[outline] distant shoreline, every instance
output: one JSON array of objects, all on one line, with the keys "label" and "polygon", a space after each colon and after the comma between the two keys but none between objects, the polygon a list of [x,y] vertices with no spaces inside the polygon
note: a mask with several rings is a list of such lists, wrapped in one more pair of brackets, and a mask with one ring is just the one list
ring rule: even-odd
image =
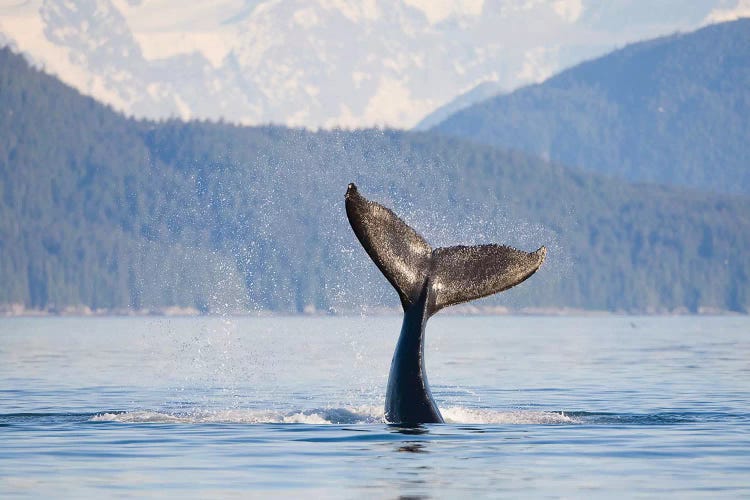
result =
[{"label": "distant shoreline", "polygon": [[[242,310],[202,312],[195,308],[173,306],[151,309],[92,309],[87,306],[70,306],[52,309],[30,309],[18,304],[0,305],[0,318],[30,317],[207,317],[333,317],[370,316],[390,316],[403,314],[400,307],[365,307],[355,310],[323,311],[307,308],[302,312],[259,310]],[[461,305],[441,311],[440,315],[449,316],[588,316],[748,316],[747,312],[732,311],[715,308],[701,308],[696,312],[691,312],[686,308],[627,311],[615,311],[546,307],[530,307],[515,309],[502,306],[489,306]]]}]

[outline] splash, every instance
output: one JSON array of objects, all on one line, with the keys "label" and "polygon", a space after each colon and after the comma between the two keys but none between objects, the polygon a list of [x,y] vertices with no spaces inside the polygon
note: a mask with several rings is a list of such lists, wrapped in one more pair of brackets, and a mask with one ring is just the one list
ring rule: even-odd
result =
[{"label": "splash", "polygon": [[205,411],[196,411],[175,413],[152,411],[139,411],[119,413],[104,413],[96,415],[90,419],[95,422],[146,423],[175,423],[194,424],[217,423],[260,424],[358,424],[385,423],[383,411],[373,406],[330,408],[308,410],[288,411],[257,409],[240,409]]},{"label": "splash", "polygon": [[525,410],[505,411],[499,411],[487,409],[479,409],[460,407],[449,407],[441,410],[446,423],[457,424],[571,424],[580,423],[580,420],[571,417],[562,412],[536,411]]},{"label": "splash", "polygon": [[[118,413],[101,413],[92,417],[90,421],[99,422],[184,424],[226,423],[249,424],[308,424],[312,425],[335,424],[341,425],[364,424],[379,424],[386,423],[382,406],[358,406],[356,407],[327,408],[299,411],[289,411],[254,409],[238,409],[176,413],[152,411],[138,411]],[[546,424],[575,424],[581,421],[560,412],[514,410],[516,411],[501,411],[460,407],[452,407],[441,410],[447,424],[509,424],[513,425]]]}]

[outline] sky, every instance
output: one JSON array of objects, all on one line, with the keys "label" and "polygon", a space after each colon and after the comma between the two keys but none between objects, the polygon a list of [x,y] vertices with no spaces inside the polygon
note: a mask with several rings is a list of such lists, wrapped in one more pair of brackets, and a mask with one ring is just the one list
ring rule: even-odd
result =
[{"label": "sky", "polygon": [[[483,82],[494,82],[503,92],[540,81],[565,68],[636,41],[698,28],[711,23],[750,16],[750,0],[294,0],[55,0],[0,0],[0,38],[29,55],[32,60],[78,89],[135,116],[221,117],[247,124],[270,122],[309,127],[412,126],[426,115]],[[123,29],[119,51],[129,56],[103,62],[90,56],[104,41],[79,34],[106,20],[109,30]],[[172,69],[189,57],[198,56],[183,73]],[[175,62],[165,71],[163,61]]]}]

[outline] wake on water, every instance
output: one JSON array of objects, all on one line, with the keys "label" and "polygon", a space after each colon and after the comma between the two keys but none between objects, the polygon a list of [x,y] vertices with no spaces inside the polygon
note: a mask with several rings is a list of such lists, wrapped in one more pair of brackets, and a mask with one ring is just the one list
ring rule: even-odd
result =
[{"label": "wake on water", "polygon": [[[230,423],[256,424],[291,423],[312,424],[368,424],[385,423],[383,408],[372,406],[359,406],[357,407],[329,408],[287,412],[275,410],[235,409],[205,411],[203,410],[176,413],[151,411],[117,412],[96,414],[90,421],[101,422],[142,423]],[[569,416],[562,412],[517,410],[513,411],[501,411],[460,407],[440,409],[447,424],[571,424],[582,423],[579,419]]]}]

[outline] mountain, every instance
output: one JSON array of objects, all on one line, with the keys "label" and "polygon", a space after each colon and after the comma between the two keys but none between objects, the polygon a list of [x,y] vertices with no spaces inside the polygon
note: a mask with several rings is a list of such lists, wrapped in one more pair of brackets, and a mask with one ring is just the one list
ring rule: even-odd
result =
[{"label": "mountain", "polygon": [[[276,123],[311,127],[390,125],[409,126],[460,91],[496,76],[497,68],[507,67],[506,75],[514,75],[525,59],[523,53],[510,55],[495,46],[469,50],[461,34],[467,23],[475,25],[482,19],[471,5],[458,3],[443,13],[417,2],[395,0],[372,2],[339,2],[299,0],[252,2],[238,12],[225,5],[216,5],[212,12],[218,18],[214,25],[178,36],[169,34],[176,28],[153,20],[154,28],[137,25],[136,11],[154,9],[139,1],[93,0],[66,2],[43,0],[5,8],[9,17],[0,16],[0,31],[39,64],[58,73],[64,81],[130,115],[157,119],[167,117],[224,119],[235,123],[254,124]],[[181,10],[199,10],[201,5],[184,5]],[[175,46],[195,47],[189,51],[175,50]],[[9,22],[19,9],[18,23]],[[216,54],[207,54],[205,47],[214,48]],[[161,17],[166,13],[155,11],[149,15]],[[166,12],[167,18],[184,13]],[[28,33],[37,30],[35,38]]]},{"label": "mountain", "polygon": [[430,112],[483,81],[496,82],[503,90],[542,80],[557,69],[609,50],[627,40],[643,39],[672,29],[696,27],[710,20],[714,0],[676,9],[647,9],[629,6],[627,0],[612,0],[605,5],[589,0],[559,0],[552,2],[531,2],[524,0],[223,0],[195,2],[127,0],[29,0],[0,2],[0,39],[12,43],[38,66],[60,77],[64,82],[128,115],[157,119],[172,117],[219,119],[246,124],[281,124],[314,128],[380,126],[411,127]]},{"label": "mountain", "polygon": [[345,219],[343,197],[347,182],[355,181],[365,195],[392,207],[436,245],[500,242],[531,250],[544,243],[550,252],[540,272],[522,285],[483,302],[514,307],[565,307],[632,311],[713,310],[747,311],[750,307],[750,254],[738,250],[750,246],[750,198],[715,195],[650,185],[632,185],[528,157],[438,135],[387,130],[309,131],[279,127],[241,127],[218,122],[142,121],[126,118],[28,65],[23,58],[6,49],[0,51],[0,286],[0,303],[50,311],[83,306],[103,310],[189,307],[208,312],[247,310],[342,312],[381,306],[397,307],[398,299],[357,242]]},{"label": "mountain", "polygon": [[413,130],[423,131],[428,130],[444,121],[453,114],[474,104],[488,99],[501,93],[502,89],[500,85],[494,82],[483,82],[467,92],[460,95],[448,103],[429,114],[413,127]]},{"label": "mountain", "polygon": [[567,70],[542,83],[484,101],[452,115],[434,128],[436,132],[502,148],[523,151],[565,164],[634,181],[661,183],[729,193],[750,193],[750,28],[750,18],[714,25],[692,33],[667,37],[633,45]]}]

